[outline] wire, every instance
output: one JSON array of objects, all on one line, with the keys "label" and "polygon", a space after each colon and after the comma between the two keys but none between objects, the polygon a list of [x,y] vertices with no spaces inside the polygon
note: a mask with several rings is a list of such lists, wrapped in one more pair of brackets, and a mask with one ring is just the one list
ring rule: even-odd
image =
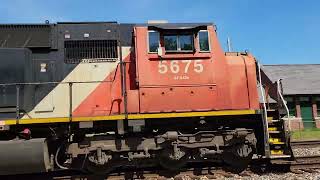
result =
[{"label": "wire", "polygon": [[58,155],[62,146],[60,146],[57,150],[55,156],[55,162],[58,167],[62,169],[70,169],[67,167],[63,166],[59,164],[58,159]]},{"label": "wire", "polygon": [[82,170],[84,166],[87,159],[88,152],[88,148],[86,151],[85,157],[83,161],[81,169],[82,167]]}]

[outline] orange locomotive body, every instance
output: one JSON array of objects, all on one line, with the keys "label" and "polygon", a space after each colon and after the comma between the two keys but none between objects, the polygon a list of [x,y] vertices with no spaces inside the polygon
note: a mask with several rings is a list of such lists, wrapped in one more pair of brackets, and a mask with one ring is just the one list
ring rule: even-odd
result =
[{"label": "orange locomotive body", "polygon": [[[126,65],[127,75],[126,88],[128,101],[127,112],[131,114],[138,113],[181,112],[224,110],[242,110],[246,109],[259,110],[259,100],[257,91],[256,64],[254,57],[248,54],[233,54],[226,55],[221,48],[216,35],[215,27],[211,25],[196,27],[189,29],[163,29],[161,25],[147,25],[134,26],[134,49],[123,59]],[[124,113],[124,101],[121,94],[121,71],[116,68],[104,81],[115,79],[110,83],[102,83],[77,107],[73,113],[73,117],[84,116],[104,115]],[[180,35],[190,36],[193,48],[189,51],[176,50],[172,51],[165,50],[164,42],[164,36],[168,36],[177,37]],[[150,53],[148,35],[155,32],[158,33],[159,48],[161,49],[163,55],[159,55],[156,51]],[[201,51],[197,32],[208,33],[208,42],[209,49],[205,51]],[[103,111],[91,110],[98,107]],[[105,89],[111,89],[110,93]]]},{"label": "orange locomotive body", "polygon": [[[113,23],[63,23],[47,26],[43,33],[51,32],[47,36],[57,40],[48,49],[31,47],[19,51],[24,52],[26,63],[30,56],[38,60],[34,69],[38,78],[33,79],[26,75],[23,82],[9,82],[0,78],[3,87],[16,87],[12,97],[18,97],[13,101],[0,101],[0,125],[1,129],[0,154],[0,175],[46,172],[61,169],[80,169],[95,173],[107,173],[126,166],[132,167],[159,166],[172,170],[177,170],[190,162],[217,160],[227,164],[234,170],[239,172],[245,169],[254,155],[267,158],[276,154],[286,156],[291,154],[283,121],[269,121],[279,130],[271,137],[278,142],[273,144],[269,138],[266,106],[260,107],[258,91],[264,92],[262,85],[270,92],[269,96],[274,97],[274,84],[260,70],[254,57],[250,53],[223,52],[217,37],[215,25],[208,23],[177,23],[123,24]],[[9,48],[4,50],[8,57],[18,52]],[[280,114],[276,109],[272,117],[280,119]],[[15,111],[6,113],[4,109],[12,106]],[[41,60],[44,56],[54,59],[49,62]],[[11,32],[6,30],[0,34]],[[33,159],[41,159],[35,163]],[[4,28],[12,27],[7,24]]]}]

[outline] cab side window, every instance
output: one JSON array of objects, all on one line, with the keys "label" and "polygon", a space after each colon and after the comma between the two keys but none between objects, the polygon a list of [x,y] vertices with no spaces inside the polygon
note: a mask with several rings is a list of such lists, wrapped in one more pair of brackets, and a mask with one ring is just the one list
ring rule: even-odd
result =
[{"label": "cab side window", "polygon": [[185,51],[192,51],[193,49],[193,36],[191,35],[180,35],[179,38],[180,50]]},{"label": "cab side window", "polygon": [[152,53],[156,53],[158,50],[160,38],[159,32],[155,31],[150,31],[148,32],[149,42],[148,40],[149,44],[149,52]]},{"label": "cab side window", "polygon": [[199,30],[198,36],[199,44],[200,52],[209,52],[210,50],[209,42],[209,38],[208,31],[206,30],[201,30],[200,32]]}]

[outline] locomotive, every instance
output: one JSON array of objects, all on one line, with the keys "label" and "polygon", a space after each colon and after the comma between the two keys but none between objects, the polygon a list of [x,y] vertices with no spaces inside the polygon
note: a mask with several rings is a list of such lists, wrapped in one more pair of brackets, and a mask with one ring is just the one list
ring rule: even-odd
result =
[{"label": "locomotive", "polygon": [[[160,166],[170,170],[177,170],[190,162],[207,161],[220,161],[239,172],[245,169],[253,158],[263,158],[267,159],[291,157],[290,138],[287,127],[283,120],[285,105],[281,92],[281,81],[272,82],[260,67],[253,55],[247,52],[223,52],[217,37],[216,26],[211,23],[162,23],[130,24],[111,22],[63,22],[51,24],[0,24],[0,175],[39,173],[64,169],[77,169],[92,173],[107,173],[122,167]],[[267,101],[270,97],[277,101],[277,106],[270,108]]]}]

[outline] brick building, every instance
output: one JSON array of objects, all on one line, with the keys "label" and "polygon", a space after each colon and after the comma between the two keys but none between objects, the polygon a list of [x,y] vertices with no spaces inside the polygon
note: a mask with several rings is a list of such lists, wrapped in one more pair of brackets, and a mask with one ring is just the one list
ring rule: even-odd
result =
[{"label": "brick building", "polygon": [[263,68],[267,75],[274,81],[278,79],[282,79],[284,98],[285,96],[290,113],[291,125],[292,129],[320,128],[320,64],[285,64],[281,65],[264,65]]}]

